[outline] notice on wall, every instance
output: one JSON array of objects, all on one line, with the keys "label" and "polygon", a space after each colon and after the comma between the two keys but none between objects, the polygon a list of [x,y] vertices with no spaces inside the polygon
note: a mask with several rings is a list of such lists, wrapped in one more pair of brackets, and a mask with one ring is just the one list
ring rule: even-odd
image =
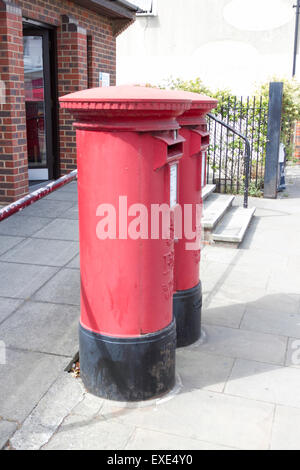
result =
[{"label": "notice on wall", "polygon": [[175,164],[170,167],[170,208],[173,208],[177,203],[177,197],[178,177],[178,168],[177,164]]},{"label": "notice on wall", "polygon": [[110,85],[110,74],[108,73],[103,72],[99,72],[99,86],[102,87],[109,87]]},{"label": "notice on wall", "polygon": [[6,89],[5,82],[1,80],[0,81],[0,105],[5,104],[6,104]]}]

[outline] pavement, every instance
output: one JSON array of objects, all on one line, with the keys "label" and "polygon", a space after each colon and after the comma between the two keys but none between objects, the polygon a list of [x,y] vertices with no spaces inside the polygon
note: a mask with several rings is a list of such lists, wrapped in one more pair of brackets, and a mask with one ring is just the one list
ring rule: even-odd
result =
[{"label": "pavement", "polygon": [[201,271],[204,295],[202,339],[194,345],[177,350],[177,374],[176,387],[166,397],[137,404],[112,402],[95,397],[85,391],[81,381],[65,371],[78,350],[77,328],[79,315],[79,277],[77,189],[74,182],[0,223],[0,449],[98,449],[121,450],[162,449],[166,450],[207,449],[300,449],[300,172],[300,168],[288,168],[287,189],[277,200],[250,199],[250,207],[256,207],[256,213],[240,249],[206,246],[202,252]]}]

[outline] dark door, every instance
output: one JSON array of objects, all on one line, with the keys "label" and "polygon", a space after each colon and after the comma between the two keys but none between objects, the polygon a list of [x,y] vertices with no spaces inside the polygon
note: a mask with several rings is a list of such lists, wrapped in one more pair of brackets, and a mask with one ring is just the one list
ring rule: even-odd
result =
[{"label": "dark door", "polygon": [[46,29],[24,25],[23,35],[24,49],[24,66],[25,88],[26,121],[29,176],[29,181],[40,181],[52,179],[54,171],[53,144],[52,100],[51,91],[52,90],[51,81],[49,31]]}]

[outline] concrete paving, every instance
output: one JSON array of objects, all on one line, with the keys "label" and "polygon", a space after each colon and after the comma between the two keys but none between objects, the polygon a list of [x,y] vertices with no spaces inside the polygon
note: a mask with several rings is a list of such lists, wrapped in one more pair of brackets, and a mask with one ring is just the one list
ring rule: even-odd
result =
[{"label": "concrete paving", "polygon": [[290,168],[287,180],[287,190],[276,200],[250,199],[249,206],[257,209],[240,249],[206,246],[202,253],[201,276],[203,287],[203,337],[197,344],[177,350],[177,381],[175,389],[164,398],[136,404],[112,402],[95,397],[86,392],[80,380],[63,371],[78,350],[77,327],[79,312],[79,277],[77,192],[75,182],[70,184],[0,224],[0,339],[5,345],[5,358],[0,347],[0,447],[15,449],[157,449],[183,450],[188,449],[300,449],[300,225],[300,168]]}]

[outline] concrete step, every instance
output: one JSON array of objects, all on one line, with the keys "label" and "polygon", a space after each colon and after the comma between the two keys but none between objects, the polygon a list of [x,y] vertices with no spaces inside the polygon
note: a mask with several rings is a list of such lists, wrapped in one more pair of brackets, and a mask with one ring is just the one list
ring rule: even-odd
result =
[{"label": "concrete step", "polygon": [[215,228],[211,234],[211,240],[216,243],[221,244],[228,244],[232,246],[238,246],[242,241],[253,216],[255,212],[255,208],[251,208],[245,209],[242,207],[231,207],[220,222]]},{"label": "concrete step", "polygon": [[217,224],[223,217],[224,215],[231,206],[235,196],[230,195],[216,194],[213,193],[204,201],[203,210],[202,226],[206,232],[211,232]]},{"label": "concrete step", "polygon": [[216,187],[216,185],[214,184],[206,184],[206,185],[202,190],[202,197],[203,201],[209,197],[214,191]]}]

